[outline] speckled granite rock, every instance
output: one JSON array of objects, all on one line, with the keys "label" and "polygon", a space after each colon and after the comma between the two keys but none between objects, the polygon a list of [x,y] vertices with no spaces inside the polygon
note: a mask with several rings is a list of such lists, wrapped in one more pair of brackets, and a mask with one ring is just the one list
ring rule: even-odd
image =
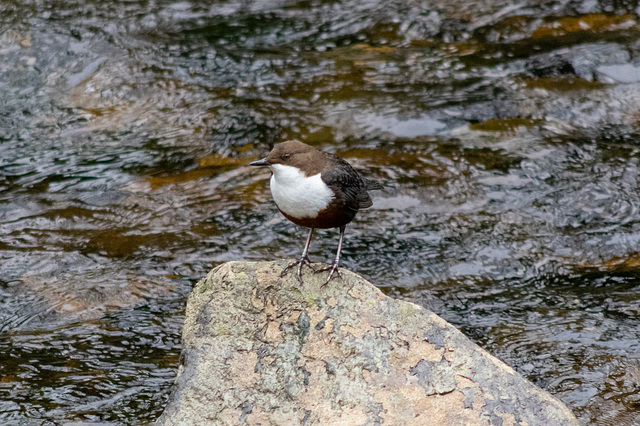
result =
[{"label": "speckled granite rock", "polygon": [[469,340],[451,325],[433,313],[414,304],[389,298],[361,277],[342,269],[343,280],[337,279],[320,289],[326,273],[314,275],[305,267],[304,286],[298,285],[293,272],[280,279],[282,268],[287,262],[231,262],[216,268],[197,284],[189,298],[183,334],[183,348],[178,375],[170,400],[158,423],[162,425],[205,424],[296,425],[373,425],[377,424],[404,425],[578,425],[571,411],[548,393],[538,388]]}]

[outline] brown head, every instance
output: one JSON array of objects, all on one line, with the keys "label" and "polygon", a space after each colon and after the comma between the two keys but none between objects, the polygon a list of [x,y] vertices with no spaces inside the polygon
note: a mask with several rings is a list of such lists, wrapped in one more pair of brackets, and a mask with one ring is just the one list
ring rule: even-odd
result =
[{"label": "brown head", "polygon": [[250,163],[253,166],[270,166],[275,164],[279,164],[296,167],[302,171],[307,176],[312,176],[321,172],[325,166],[326,158],[322,152],[306,144],[297,140],[292,140],[276,144],[266,158]]}]

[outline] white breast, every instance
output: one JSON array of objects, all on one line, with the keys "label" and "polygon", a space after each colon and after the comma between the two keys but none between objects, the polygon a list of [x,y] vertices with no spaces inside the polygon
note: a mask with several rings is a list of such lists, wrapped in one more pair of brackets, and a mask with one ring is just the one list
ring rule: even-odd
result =
[{"label": "white breast", "polygon": [[318,212],[326,207],[333,197],[333,191],[322,181],[320,173],[313,176],[307,177],[295,167],[278,164],[271,165],[273,173],[270,182],[272,195],[279,209],[289,215],[296,218],[313,218],[317,216]]}]

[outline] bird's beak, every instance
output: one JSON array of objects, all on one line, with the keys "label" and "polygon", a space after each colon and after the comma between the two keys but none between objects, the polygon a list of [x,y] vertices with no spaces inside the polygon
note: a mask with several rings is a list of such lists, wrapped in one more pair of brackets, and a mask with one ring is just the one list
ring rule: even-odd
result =
[{"label": "bird's beak", "polygon": [[272,164],[265,158],[263,158],[263,159],[251,162],[250,165],[253,166],[268,166]]}]

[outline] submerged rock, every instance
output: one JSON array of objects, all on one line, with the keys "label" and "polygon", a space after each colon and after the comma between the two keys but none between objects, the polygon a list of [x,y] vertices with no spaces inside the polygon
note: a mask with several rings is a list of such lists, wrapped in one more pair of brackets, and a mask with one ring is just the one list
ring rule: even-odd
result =
[{"label": "submerged rock", "polygon": [[578,425],[577,421],[569,409],[548,393],[535,386],[506,365],[473,343],[454,327],[433,313],[414,304],[390,298],[358,275],[342,269],[343,279],[335,279],[321,289],[326,273],[314,275],[305,268],[304,285],[300,285],[292,272],[280,278],[285,262],[230,262],[216,268],[197,284],[188,300],[183,336],[183,347],[177,379],[168,404],[157,424],[260,424],[264,425],[315,424],[469,425],[478,424]]}]

